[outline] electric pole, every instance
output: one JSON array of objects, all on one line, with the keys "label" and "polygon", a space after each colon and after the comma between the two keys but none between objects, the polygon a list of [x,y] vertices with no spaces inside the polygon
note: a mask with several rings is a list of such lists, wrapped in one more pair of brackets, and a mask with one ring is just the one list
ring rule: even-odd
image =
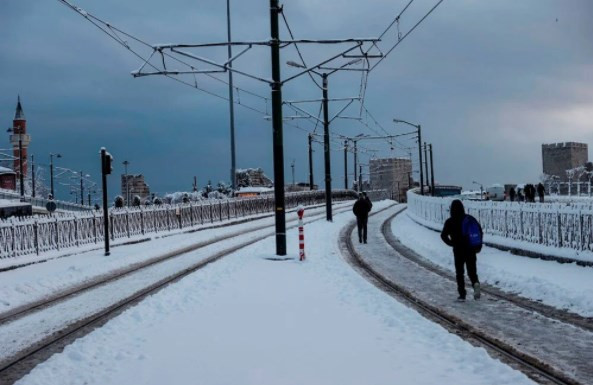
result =
[{"label": "electric pole", "polygon": [[436,195],[435,194],[435,185],[434,176],[433,157],[433,149],[432,144],[429,145],[430,153],[430,162],[431,174],[432,196]]},{"label": "electric pole", "polygon": [[313,164],[313,157],[312,142],[312,138],[313,136],[310,132],[308,135],[308,146],[309,166],[309,178],[310,190],[312,191],[314,188]]},{"label": "electric pole", "polygon": [[[236,190],[236,166],[235,143],[234,111],[233,75],[233,70],[228,71],[229,81],[229,96],[230,122],[231,156],[231,181],[232,189]],[[227,38],[228,44],[227,48],[228,58],[228,65],[229,69],[232,69],[232,54],[231,35],[230,1],[231,0],[227,0]]]},{"label": "electric pole", "polygon": [[429,178],[428,165],[428,161],[427,150],[428,146],[425,142],[424,144],[424,163],[426,174],[426,183],[429,188],[430,188],[429,181],[428,183]]},{"label": "electric pole", "polygon": [[357,140],[353,140],[354,146],[354,166],[353,164],[354,172],[354,176],[355,186],[358,191],[360,191],[358,178],[357,171]]},{"label": "electric pole", "polygon": [[326,217],[327,221],[332,221],[332,207],[331,184],[330,148],[329,127],[328,94],[328,77],[326,73],[322,73],[323,100],[324,132],[324,149],[325,171]]},{"label": "electric pole", "polygon": [[36,192],[35,173],[35,168],[34,159],[34,155],[31,155],[31,162],[32,180],[32,197],[34,197],[36,196]]},{"label": "electric pole", "polygon": [[348,175],[347,170],[348,164],[347,160],[348,144],[348,140],[344,140],[344,172],[345,188],[347,191],[348,187]]}]

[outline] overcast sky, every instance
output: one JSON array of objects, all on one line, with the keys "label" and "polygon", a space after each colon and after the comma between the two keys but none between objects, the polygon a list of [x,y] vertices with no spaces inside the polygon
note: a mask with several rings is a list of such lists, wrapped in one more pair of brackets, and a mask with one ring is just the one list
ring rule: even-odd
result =
[{"label": "overcast sky", "polygon": [[[474,180],[484,184],[537,181],[542,171],[541,144],[565,141],[593,142],[593,2],[586,0],[538,0],[506,1],[446,0],[369,74],[365,106],[384,129],[391,134],[410,132],[410,127],[392,124],[395,117],[423,125],[423,140],[433,144],[436,180],[444,184],[460,184],[469,188]],[[10,128],[20,93],[32,140],[29,152],[41,163],[48,163],[50,151],[63,154],[58,164],[88,173],[99,181],[98,151],[103,145],[115,156],[115,175],[111,177],[111,191],[118,189],[123,160],[129,160],[131,173],[143,173],[153,192],[160,193],[191,189],[194,174],[200,183],[230,179],[229,102],[163,77],[134,78],[129,74],[143,62],[76,13],[55,0],[2,0],[0,4],[0,120]],[[149,43],[200,43],[226,41],[226,10],[224,0],[116,1],[72,0],[76,5]],[[409,1],[301,0],[284,2],[284,12],[296,39],[378,37]],[[272,178],[272,127],[264,115],[269,112],[270,86],[235,74],[240,105],[236,106],[237,167],[261,167]],[[260,0],[231,1],[234,40],[264,40],[269,38],[269,1]],[[296,181],[308,181],[307,133],[315,129],[315,122],[298,119],[284,126],[286,182],[291,182],[290,161],[295,160]],[[254,48],[237,60],[235,68],[270,79],[269,47]],[[329,97],[342,98],[359,96],[361,73],[348,71],[330,76]],[[415,141],[402,138],[394,148],[382,141],[360,142],[362,164],[374,153],[377,157],[404,156]],[[346,135],[385,133],[363,112],[368,127],[353,119],[335,119],[331,126],[332,133]],[[284,100],[317,99],[322,93],[307,76],[285,84]],[[438,0],[415,0],[399,21],[400,33],[405,34]],[[334,141],[332,145],[332,174],[334,187],[344,187],[343,149]],[[307,65],[330,56],[338,47],[301,46]],[[225,98],[228,94],[227,85],[202,75],[196,79],[199,86]],[[321,144],[314,145],[315,183],[323,185],[323,153]],[[285,78],[297,72],[283,63],[300,60],[294,48],[282,49],[282,74]],[[222,48],[191,51],[201,56],[223,61],[227,52]],[[397,28],[392,29],[378,46],[385,52],[397,40]],[[360,116],[360,104],[354,103],[342,115]],[[318,103],[300,105],[315,116],[319,111]],[[332,116],[344,106],[344,101],[330,103]],[[8,148],[8,132],[0,142],[0,148]],[[282,38],[289,39],[285,26],[281,26]],[[285,106],[285,117],[296,113]],[[66,186],[59,189],[65,199]],[[352,155],[348,171],[352,173]]]}]

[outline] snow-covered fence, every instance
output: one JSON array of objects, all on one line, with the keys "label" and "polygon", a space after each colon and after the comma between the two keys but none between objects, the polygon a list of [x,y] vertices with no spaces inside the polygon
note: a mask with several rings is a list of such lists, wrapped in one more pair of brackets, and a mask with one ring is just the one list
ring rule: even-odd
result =
[{"label": "snow-covered fence", "polygon": [[[22,197],[17,193],[13,191],[2,189],[0,189],[0,199],[4,199],[13,200],[17,199],[24,202],[29,203],[33,206],[45,208],[49,200],[45,198],[40,197],[36,197],[26,196]],[[93,209],[88,206],[81,205],[59,200],[53,200],[58,210],[77,211],[88,211]]]},{"label": "snow-covered fence", "polygon": [[[492,235],[554,247],[593,251],[593,205],[585,203],[543,203],[494,202],[490,201],[471,201],[465,200],[464,205],[467,213],[472,215],[478,219],[485,233]],[[452,199],[422,196],[410,191],[408,195],[408,208],[412,214],[423,220],[437,224],[442,225],[449,216],[449,209]]]},{"label": "snow-covered fence", "polygon": [[[110,239],[128,238],[149,233],[170,231],[257,214],[274,211],[274,197],[271,195],[251,198],[239,198],[223,200],[209,200],[176,205],[143,206],[109,210]],[[82,245],[103,242],[104,232],[102,211],[78,212],[68,216],[12,218],[0,221],[0,258],[42,253]],[[298,204],[309,205],[319,204],[325,202],[325,193],[321,191],[286,193],[285,204],[287,209],[296,207]],[[337,201],[356,198],[356,193],[348,190],[333,191],[333,199]]]}]

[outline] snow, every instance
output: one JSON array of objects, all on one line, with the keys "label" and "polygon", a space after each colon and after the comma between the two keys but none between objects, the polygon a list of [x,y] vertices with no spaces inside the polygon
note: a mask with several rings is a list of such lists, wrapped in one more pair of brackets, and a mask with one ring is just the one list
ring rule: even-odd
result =
[{"label": "snow", "polygon": [[[548,305],[567,310],[588,317],[593,316],[593,268],[579,266],[575,264],[561,264],[554,261],[547,261],[519,256],[490,247],[484,247],[478,255],[478,273],[480,281],[533,300],[540,301]],[[407,210],[403,214],[397,215],[392,224],[392,229],[395,236],[405,245],[436,264],[450,271],[454,272],[454,264],[451,248],[444,244],[440,238],[440,234],[417,223],[417,218],[412,219]]]},{"label": "snow", "polygon": [[[335,214],[333,222],[318,221],[305,226],[306,262],[298,262],[298,234],[296,228],[287,232],[289,256],[294,260],[271,261],[265,258],[273,257],[274,237],[270,237],[206,267],[150,297],[86,336],[79,339],[31,371],[17,384],[194,384],[380,384],[403,383],[426,384],[445,383],[468,384],[532,384],[526,376],[491,358],[483,349],[472,346],[398,302],[368,282],[344,262],[336,242],[340,229],[352,220],[352,213]],[[384,200],[375,204],[375,211],[392,203]]]}]

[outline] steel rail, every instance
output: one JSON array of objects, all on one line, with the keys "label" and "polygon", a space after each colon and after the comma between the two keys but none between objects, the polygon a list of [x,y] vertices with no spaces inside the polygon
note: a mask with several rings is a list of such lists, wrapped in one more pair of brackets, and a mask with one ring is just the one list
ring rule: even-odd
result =
[{"label": "steel rail", "polygon": [[[352,242],[351,234],[356,224],[353,222],[342,231],[339,242],[347,262],[352,265],[354,269],[360,272],[380,289],[390,294],[428,318],[437,322],[451,332],[455,333],[468,342],[479,345],[485,348],[491,353],[495,353],[518,366],[523,373],[540,383],[544,379],[552,384],[569,385],[580,385],[580,383],[555,370],[544,363],[528,355],[518,352],[510,346],[469,326],[459,319],[442,311],[417,297],[410,291],[388,279],[372,268],[356,251]],[[386,222],[390,221],[397,213],[387,218]]]}]

